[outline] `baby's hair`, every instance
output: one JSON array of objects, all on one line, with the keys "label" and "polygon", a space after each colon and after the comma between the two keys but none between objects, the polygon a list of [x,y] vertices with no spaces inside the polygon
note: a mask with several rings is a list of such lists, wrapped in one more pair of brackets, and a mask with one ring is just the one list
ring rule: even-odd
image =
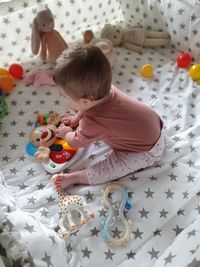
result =
[{"label": "baby's hair", "polygon": [[106,57],[100,49],[94,46],[85,45],[87,46],[77,47],[75,50],[64,56],[59,60],[58,65],[54,72],[53,79],[57,85],[61,86],[65,93],[73,98],[78,99],[83,97],[90,96],[95,100],[100,99],[106,96],[109,92],[111,87],[112,75],[111,67],[109,62]]}]

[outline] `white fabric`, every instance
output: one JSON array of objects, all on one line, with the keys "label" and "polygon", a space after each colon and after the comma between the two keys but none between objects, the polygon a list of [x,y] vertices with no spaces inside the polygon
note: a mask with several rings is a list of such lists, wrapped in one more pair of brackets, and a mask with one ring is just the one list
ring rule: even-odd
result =
[{"label": "white fabric", "polygon": [[[101,236],[101,220],[105,218],[100,192],[106,185],[75,187],[69,191],[73,194],[79,194],[84,196],[95,215],[95,219],[66,241],[62,240],[55,231],[59,217],[59,209],[57,201],[57,195],[49,179],[50,175],[45,172],[41,165],[25,154],[25,147],[28,138],[28,134],[33,127],[34,115],[37,111],[44,113],[53,109],[62,113],[67,110],[65,101],[58,93],[57,88],[45,86],[38,88],[24,86],[23,81],[18,82],[17,86],[7,99],[9,106],[9,115],[3,118],[1,128],[1,168],[8,187],[2,180],[1,191],[1,213],[6,217],[5,228],[13,236],[15,232],[20,233],[22,244],[26,244],[29,253],[25,261],[32,260],[38,267],[54,266],[69,266],[73,267],[88,266],[160,266],[186,266],[191,263],[200,260],[199,247],[199,232],[200,212],[199,208],[200,186],[199,135],[200,131],[199,106],[199,88],[188,76],[186,70],[177,69],[176,64],[169,59],[170,50],[146,50],[142,56],[124,49],[118,48],[118,56],[113,71],[113,82],[125,92],[153,107],[163,119],[169,139],[168,146],[161,161],[154,166],[126,177],[121,180],[129,189],[132,197],[133,207],[126,216],[133,221],[132,230],[135,238],[130,241],[127,247],[109,248]],[[73,166],[74,169],[93,164],[109,152],[108,148],[96,141],[83,155],[83,159]],[[153,64],[155,71],[155,79],[144,79],[139,76],[139,67],[148,61]],[[120,232],[120,226],[116,226]]]},{"label": "white fabric", "polygon": [[[0,177],[0,244],[5,248],[10,261],[16,266],[21,262],[22,266],[51,267],[67,266],[74,267],[106,266],[135,267],[175,267],[196,266],[200,264],[200,208],[199,204],[200,192],[200,125],[199,111],[200,107],[199,86],[190,79],[188,71],[176,68],[176,58],[178,54],[174,49],[192,49],[192,54],[198,60],[199,52],[199,14],[196,8],[191,11],[191,5],[184,5],[184,1],[157,1],[153,0],[135,1],[130,0],[116,1],[112,0],[106,1],[66,1],[54,1],[20,1],[16,0],[0,6],[0,52],[1,64],[6,66],[16,61],[22,64],[27,72],[35,68],[48,68],[30,55],[30,39],[31,33],[30,24],[37,11],[47,4],[56,17],[56,28],[68,42],[78,38],[80,40],[82,31],[91,27],[94,31],[99,30],[108,22],[113,23],[120,21],[122,12],[127,23],[142,22],[148,28],[169,30],[171,35],[175,29],[179,32],[171,36],[174,46],[168,49],[144,50],[143,56],[121,48],[117,49],[117,58],[113,70],[113,83],[129,95],[135,97],[154,108],[164,120],[170,144],[166,149],[162,160],[156,165],[126,177],[121,180],[128,188],[133,202],[133,207],[126,216],[133,221],[132,228],[134,239],[129,242],[127,247],[109,248],[101,236],[102,225],[101,220],[105,219],[106,213],[102,205],[100,191],[106,186],[78,186],[71,189],[70,193],[84,196],[95,216],[94,220],[82,228],[65,241],[57,235],[59,215],[57,195],[44,168],[25,153],[25,147],[37,113],[45,114],[52,110],[64,113],[68,108],[65,101],[59,94],[56,88],[46,86],[37,88],[33,86],[26,87],[23,80],[17,81],[13,91],[5,98],[8,103],[9,114],[0,120],[0,166],[2,173]],[[72,167],[76,169],[93,164],[110,153],[109,149],[99,141],[83,152],[83,158]],[[139,74],[139,67],[147,63],[153,64],[155,71],[155,79],[143,79]],[[113,230],[116,237],[122,229],[117,224]],[[16,259],[18,243],[24,254],[17,253],[21,259]],[[182,22],[186,23],[185,32],[178,28]],[[189,23],[191,14],[195,15],[194,23]],[[183,7],[182,15],[178,16],[176,12]],[[166,14],[166,5],[171,6]]]}]

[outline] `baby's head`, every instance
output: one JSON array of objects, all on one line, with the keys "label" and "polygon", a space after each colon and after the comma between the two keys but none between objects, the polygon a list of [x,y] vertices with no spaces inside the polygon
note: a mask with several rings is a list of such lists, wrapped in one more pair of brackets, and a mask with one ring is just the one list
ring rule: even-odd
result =
[{"label": "baby's head", "polygon": [[[90,102],[98,102],[108,96],[110,91],[112,78],[112,73],[110,63],[100,49],[94,46],[84,46],[77,48],[66,56],[61,59],[54,73],[53,78],[55,82],[59,87],[63,95],[67,98],[79,102],[83,104],[90,104]],[[90,107],[90,105],[87,106]]]}]

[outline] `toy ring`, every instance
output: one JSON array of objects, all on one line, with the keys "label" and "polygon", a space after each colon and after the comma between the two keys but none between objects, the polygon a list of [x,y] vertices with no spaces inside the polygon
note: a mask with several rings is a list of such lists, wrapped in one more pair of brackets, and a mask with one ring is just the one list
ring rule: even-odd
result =
[{"label": "toy ring", "polygon": [[[127,219],[124,215],[124,211],[129,209],[133,206],[132,205],[131,201],[128,195],[128,189],[122,184],[118,182],[112,182],[114,183],[109,183],[106,188],[102,193],[103,193],[103,198],[102,203],[108,208],[109,212],[109,214],[106,220],[102,222],[103,226],[103,238],[107,241],[109,245],[127,245],[128,240],[133,237],[130,226],[132,223],[132,221]],[[122,237],[120,238],[115,238],[111,236],[110,231],[112,225],[116,224],[116,222],[120,222],[123,223],[124,227],[124,233]],[[115,190],[120,191],[121,195],[121,200],[116,203],[112,202],[112,199],[108,197],[111,191],[117,191]]]}]

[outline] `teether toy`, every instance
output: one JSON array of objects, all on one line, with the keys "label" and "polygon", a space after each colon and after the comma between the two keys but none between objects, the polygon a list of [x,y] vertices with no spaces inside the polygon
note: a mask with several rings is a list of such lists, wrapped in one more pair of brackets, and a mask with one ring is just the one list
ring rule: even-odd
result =
[{"label": "teether toy", "polygon": [[[76,211],[80,213],[80,226],[81,226],[88,223],[87,222],[93,219],[95,215],[91,212],[90,212],[85,201],[84,197],[83,197],[79,195],[70,195],[66,192],[62,190],[58,192],[59,204],[62,214],[59,222],[59,226],[60,228],[59,233],[62,237],[66,237],[70,236],[70,234],[75,232],[78,230],[78,226],[76,224],[73,219],[73,211]],[[67,229],[66,224],[68,221],[69,229]]]},{"label": "teether toy", "polygon": [[[130,199],[128,195],[128,189],[122,184],[118,182],[113,182],[108,184],[105,190],[103,190],[103,198],[102,202],[108,210],[109,214],[106,220],[102,221],[103,229],[103,238],[107,241],[110,246],[115,245],[126,245],[129,239],[134,237],[133,236],[130,226],[132,223],[132,221],[127,219],[124,215],[124,210],[129,210],[132,206],[131,200]],[[124,226],[124,232],[122,237],[118,238],[112,237],[110,231],[111,233],[111,227],[118,222],[120,223],[121,222]],[[112,191],[120,191],[121,195],[121,200],[114,203],[110,197],[109,196]]]}]

